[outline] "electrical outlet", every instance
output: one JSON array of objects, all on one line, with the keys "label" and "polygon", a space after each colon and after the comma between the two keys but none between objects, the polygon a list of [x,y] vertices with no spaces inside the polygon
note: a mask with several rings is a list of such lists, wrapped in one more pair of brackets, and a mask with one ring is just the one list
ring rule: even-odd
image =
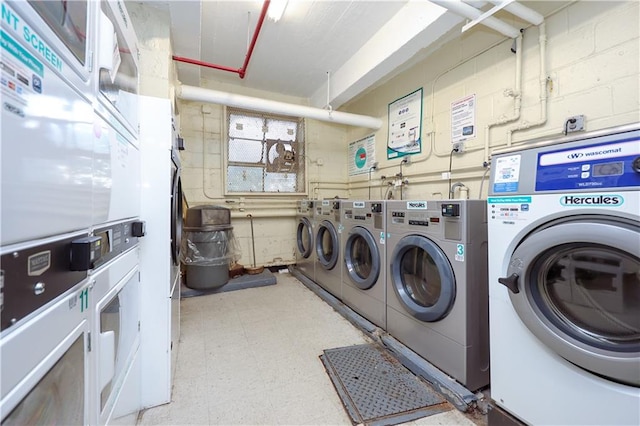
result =
[{"label": "electrical outlet", "polygon": [[458,142],[452,144],[452,149],[456,150],[457,149],[455,152],[459,154],[464,152],[464,142]]},{"label": "electrical outlet", "polygon": [[573,116],[568,118],[565,123],[565,134],[573,132],[581,131],[585,130],[585,115],[579,115]]}]

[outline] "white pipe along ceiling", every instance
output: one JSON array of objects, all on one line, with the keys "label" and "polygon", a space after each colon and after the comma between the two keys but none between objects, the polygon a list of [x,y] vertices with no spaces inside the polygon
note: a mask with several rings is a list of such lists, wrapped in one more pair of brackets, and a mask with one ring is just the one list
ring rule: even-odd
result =
[{"label": "white pipe along ceiling", "polygon": [[308,118],[340,124],[362,127],[377,130],[382,127],[382,120],[374,117],[324,109],[252,97],[193,86],[178,85],[176,95],[183,100],[217,104],[263,112]]},{"label": "white pipe along ceiling", "polygon": [[[461,1],[439,0],[430,0],[431,2],[462,16],[472,19],[480,18],[483,14],[483,12],[470,5],[466,4]],[[508,24],[494,17],[490,16],[483,19],[481,23],[486,26],[493,29],[510,38],[515,38],[520,34],[519,30]]]},{"label": "white pipe along ceiling", "polygon": [[[218,104],[264,112],[296,116],[340,124],[361,127],[377,130],[382,127],[382,120],[374,117],[338,111],[332,109],[351,98],[380,77],[380,73],[384,74],[390,71],[387,67],[391,66],[388,53],[381,59],[371,53],[379,51],[379,39],[370,50],[368,43],[359,50],[368,57],[376,58],[379,62],[372,62],[359,57],[355,64],[349,63],[348,69],[340,69],[332,73],[333,81],[327,79],[326,86],[316,91],[309,100],[312,106],[292,104],[187,85],[177,85],[176,95],[181,99],[206,103]],[[373,38],[381,37],[387,42],[398,37],[389,38],[389,33],[398,34],[398,22],[402,22],[402,29],[406,30],[407,19],[414,16],[426,17],[437,16],[437,19],[420,19],[414,30],[409,32],[408,38],[402,40],[401,45],[413,46],[410,54],[416,54],[415,50],[424,47],[424,43],[414,46],[414,38],[426,31],[435,39],[439,38],[457,23],[461,17],[472,20],[467,27],[479,24],[489,27],[509,38],[516,39],[521,35],[520,30],[492,15],[502,9],[534,25],[539,25],[545,20],[541,14],[513,0],[490,0],[496,6],[485,13],[477,7],[486,6],[487,2],[469,2],[445,0],[430,0],[430,2],[408,2]],[[353,67],[364,64],[369,69],[369,73],[359,68],[358,78],[353,79]],[[520,93],[514,93],[518,103]],[[318,105],[327,105],[320,109]],[[396,51],[397,46],[390,50]],[[452,13],[445,13],[446,9]],[[321,99],[326,94],[326,99]]]}]

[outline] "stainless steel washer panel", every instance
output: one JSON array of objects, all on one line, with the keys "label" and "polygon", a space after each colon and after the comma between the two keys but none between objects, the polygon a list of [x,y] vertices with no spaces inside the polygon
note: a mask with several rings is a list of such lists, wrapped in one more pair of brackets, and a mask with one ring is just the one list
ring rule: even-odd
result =
[{"label": "stainless steel washer panel", "polygon": [[343,225],[341,224],[342,200],[333,199],[325,200],[315,201],[315,219],[316,223],[314,232],[315,238],[314,245],[316,258],[315,275],[315,282],[336,297],[342,300],[342,269],[341,265],[343,257],[342,251],[342,239]]},{"label": "stainless steel washer panel", "polygon": [[381,328],[386,329],[386,295],[385,282],[387,266],[385,261],[386,257],[386,249],[385,214],[384,201],[344,201],[343,206],[343,219],[344,233],[343,238],[344,256],[342,280],[343,301],[355,311]]},{"label": "stainless steel washer panel", "polygon": [[310,200],[300,200],[297,204],[296,252],[296,268],[304,275],[308,278],[315,281],[315,261],[316,257],[314,249],[315,227],[315,221],[314,216],[315,212],[314,201]]},{"label": "stainless steel washer panel", "polygon": [[431,201],[389,201],[386,205],[387,256],[387,329],[389,333],[472,391],[489,384],[487,260],[486,202],[482,200],[435,200]]}]

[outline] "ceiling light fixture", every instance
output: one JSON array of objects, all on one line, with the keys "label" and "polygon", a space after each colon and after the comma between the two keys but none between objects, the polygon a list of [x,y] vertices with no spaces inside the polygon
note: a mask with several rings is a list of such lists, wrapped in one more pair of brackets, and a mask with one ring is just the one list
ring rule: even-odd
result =
[{"label": "ceiling light fixture", "polygon": [[287,5],[288,0],[271,0],[267,13],[268,17],[275,22],[276,22],[282,17]]}]

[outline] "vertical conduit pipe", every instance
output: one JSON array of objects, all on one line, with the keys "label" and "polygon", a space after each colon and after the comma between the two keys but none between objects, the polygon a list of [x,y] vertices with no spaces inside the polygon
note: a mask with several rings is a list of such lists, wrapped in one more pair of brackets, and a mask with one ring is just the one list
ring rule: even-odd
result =
[{"label": "vertical conduit pipe", "polygon": [[267,12],[270,2],[270,0],[265,0],[255,29],[253,37],[245,58],[242,68],[240,68],[239,73],[240,78],[243,79],[246,73],[247,68],[250,60],[261,29],[266,16]]},{"label": "vertical conduit pipe", "polygon": [[194,59],[187,58],[174,55],[171,57],[175,61],[182,62],[191,64],[230,72],[237,73],[242,80],[245,77],[247,68],[257,41],[261,29],[271,0],[265,0],[256,26],[252,40],[248,48],[243,65],[238,69],[226,66],[206,62]]},{"label": "vertical conduit pipe", "polygon": [[514,114],[510,117],[502,117],[495,121],[487,124],[485,128],[484,161],[483,165],[488,168],[489,162],[490,130],[492,127],[516,121],[520,118],[521,106],[521,96],[522,74],[522,34],[516,38],[516,65],[515,86],[515,90],[513,94],[515,98],[514,107]]},{"label": "vertical conduit pipe", "polygon": [[539,51],[540,59],[539,82],[540,114],[540,118],[534,122],[523,122],[520,126],[507,130],[507,146],[512,146],[512,141],[513,133],[519,131],[543,125],[547,122],[547,77],[546,54],[546,46],[547,42],[546,29],[546,25],[543,21],[539,26]]}]

